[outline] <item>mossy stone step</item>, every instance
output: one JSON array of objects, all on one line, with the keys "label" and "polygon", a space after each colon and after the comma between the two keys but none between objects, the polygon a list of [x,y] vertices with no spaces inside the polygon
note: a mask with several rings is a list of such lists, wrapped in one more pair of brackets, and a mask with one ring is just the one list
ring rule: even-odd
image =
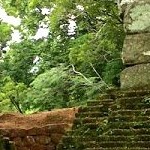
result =
[{"label": "mossy stone step", "polygon": [[108,122],[108,128],[115,129],[132,129],[130,128],[137,129],[146,128],[150,128],[150,120],[146,121],[139,122],[137,121],[138,122],[133,121],[135,122]]},{"label": "mossy stone step", "polygon": [[149,150],[149,148],[141,148],[137,147],[133,148],[120,148],[117,147],[113,148],[87,148],[83,150]]},{"label": "mossy stone step", "polygon": [[89,129],[98,129],[96,128],[100,127],[101,123],[99,122],[95,123],[91,123],[81,124],[83,125],[78,124],[75,128],[76,129],[80,128],[82,125],[82,127],[84,130]]},{"label": "mossy stone step", "polygon": [[106,118],[102,117],[98,118],[94,117],[86,117],[84,118],[76,118],[74,121],[74,125],[79,125],[77,124],[83,125],[89,123],[100,123]]},{"label": "mossy stone step", "polygon": [[131,115],[128,115],[124,116],[110,116],[108,119],[109,122],[129,122],[127,121],[131,122],[135,121],[136,122],[146,121],[150,120],[150,116],[141,116]]},{"label": "mossy stone step", "polygon": [[88,112],[78,113],[74,116],[76,116],[76,118],[80,118],[91,117],[95,117],[93,118],[98,117],[96,118],[100,117],[103,117],[108,116],[108,112],[105,112],[101,111],[103,112],[99,111],[95,111],[91,112]]},{"label": "mossy stone step", "polygon": [[99,94],[101,95],[97,98],[100,100],[107,99],[111,98],[111,95],[107,93],[102,93],[104,94]]},{"label": "mossy stone step", "polygon": [[92,100],[87,102],[87,106],[79,108],[79,112],[76,116],[73,127],[72,131],[67,132],[63,139],[61,144],[59,150],[114,150],[145,150],[150,149],[150,94],[150,90],[141,91],[139,90],[137,91],[122,91],[112,92],[109,96],[109,94],[100,95],[99,100]]},{"label": "mossy stone step", "polygon": [[[59,146],[58,144],[56,149],[59,150],[77,150],[76,146],[72,143],[71,143],[68,145],[69,144],[65,145],[63,143],[59,143]],[[81,150],[83,150],[82,148]]]},{"label": "mossy stone step", "polygon": [[99,148],[113,148],[117,147],[120,148],[118,147],[123,148],[123,147],[132,148],[136,147],[143,148],[149,148],[150,146],[150,141],[138,141],[134,142],[130,141],[132,142],[122,141],[113,141],[99,142],[93,141],[89,141],[87,142],[83,142],[83,146],[86,148],[96,147]]},{"label": "mossy stone step", "polygon": [[138,142],[143,141],[150,141],[150,135],[140,135],[130,136],[118,135],[119,136],[114,135],[116,136],[112,135],[111,136],[105,135],[107,136],[103,135],[101,137],[100,135],[97,139],[96,137],[97,142],[108,141],[129,141],[127,142],[135,141],[133,142],[137,141],[135,142],[140,141]]},{"label": "mossy stone step", "polygon": [[77,137],[76,139],[68,136],[69,137],[64,136],[64,137],[57,147],[57,150],[59,149],[62,150],[66,149],[69,150],[82,150],[83,149],[83,145],[82,142],[84,141],[80,140],[82,141],[78,141]]},{"label": "mossy stone step", "polygon": [[140,96],[142,97],[125,97],[117,98],[116,101],[117,105],[118,103],[121,104],[127,104],[136,103],[134,104],[140,103],[144,103],[148,101],[145,99],[148,99],[144,96]]},{"label": "mossy stone step", "polygon": [[[92,132],[96,132],[98,130],[101,135],[103,133],[99,131],[103,131],[101,130],[103,129],[104,130],[106,128],[102,128],[101,129],[101,125],[99,124],[92,123],[88,123],[84,125],[77,125],[73,127],[71,132],[69,133],[72,135],[81,135],[79,136],[86,135],[91,135],[89,134],[94,135],[96,135],[96,133],[92,133]],[[68,132],[67,136],[69,134]]]},{"label": "mossy stone step", "polygon": [[111,110],[114,111],[120,110],[122,109],[126,110],[125,109],[129,110],[128,109],[138,110],[141,109],[150,109],[150,104],[146,103],[145,104],[143,103],[137,103],[137,104],[133,102],[129,103],[127,103],[121,104],[117,103],[111,106]]},{"label": "mossy stone step", "polygon": [[120,136],[122,135],[116,136],[107,136],[103,135],[101,136],[81,136],[83,137],[79,136],[64,136],[63,141],[64,143],[65,141],[65,143],[70,141],[72,140],[76,141],[77,140],[81,142],[93,141],[98,142],[111,141],[115,141],[113,142],[117,141],[122,142],[122,141],[133,142],[137,142],[144,141],[142,142],[147,141],[145,142],[150,141],[150,135],[145,135],[129,136]]},{"label": "mossy stone step", "polygon": [[102,135],[102,131],[103,132],[101,127],[95,129],[94,127],[94,129],[92,128],[93,129],[82,127],[79,129],[74,129],[70,131],[69,131],[65,134],[68,136],[81,136],[84,137],[82,136],[90,137],[88,136],[92,137]]},{"label": "mossy stone step", "polygon": [[84,107],[80,107],[76,116],[76,117],[81,114],[85,112],[94,112],[92,111],[96,112],[94,111],[100,112],[104,113],[102,112],[107,111],[108,111],[108,106],[101,105],[97,105],[95,106],[90,106]]},{"label": "mossy stone step", "polygon": [[109,106],[113,104],[114,102],[114,100],[112,99],[107,99],[103,100],[91,100],[87,101],[87,106],[95,106],[99,105],[104,106]]},{"label": "mossy stone step", "polygon": [[124,136],[131,135],[135,136],[136,135],[150,135],[150,129],[145,128],[137,129],[132,128],[130,129],[112,129],[108,130],[107,135],[123,135]]},{"label": "mossy stone step", "polygon": [[[73,141],[83,142],[92,141],[94,140],[95,142],[97,139],[97,137],[95,136],[90,137],[92,136],[81,136],[83,137],[79,136],[64,136],[63,139],[63,143],[68,143],[70,141],[70,142]],[[71,139],[72,140],[70,140],[70,139]]]},{"label": "mossy stone step", "polygon": [[115,98],[126,97],[135,97],[144,96],[148,95],[146,96],[150,95],[150,90],[117,90],[109,93],[111,94],[109,95],[115,96]]},{"label": "mossy stone step", "polygon": [[126,109],[125,110],[121,109],[122,110],[113,111],[111,112],[111,116],[115,116],[120,115],[122,116],[127,115],[138,115],[136,116],[143,115],[150,115],[150,109],[140,109],[138,110]]}]

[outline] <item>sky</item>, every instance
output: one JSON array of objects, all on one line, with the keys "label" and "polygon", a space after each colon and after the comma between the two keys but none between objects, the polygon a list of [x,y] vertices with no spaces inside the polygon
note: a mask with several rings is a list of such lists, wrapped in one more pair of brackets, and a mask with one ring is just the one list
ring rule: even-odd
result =
[{"label": "sky", "polygon": [[20,25],[21,21],[21,19],[20,18],[16,18],[12,16],[8,16],[4,9],[3,10],[0,6],[0,17],[3,22],[10,24],[14,26],[16,26]]},{"label": "sky", "polygon": [[[19,30],[13,28],[13,26],[16,27],[20,25],[21,23],[21,19],[19,17],[15,18],[14,16],[8,16],[4,9],[1,6],[0,9],[0,20],[2,20],[2,21],[11,25],[12,25],[12,35],[11,33],[12,39],[7,43],[20,42],[21,40],[21,33],[20,35]],[[49,30],[48,25],[44,24],[40,23],[42,24],[39,24],[39,27],[36,34],[33,36],[31,36],[31,39],[36,39],[36,40],[41,38],[43,37],[47,37],[50,31]],[[68,29],[68,35],[73,35],[75,34],[75,30],[77,26],[76,27],[75,16],[72,15],[68,21],[69,24]],[[55,8],[50,9],[44,8],[42,8],[42,13],[43,15],[48,14],[50,14],[54,9]],[[83,6],[79,5],[78,4],[77,8],[79,11],[83,11],[84,10]]]},{"label": "sky", "polygon": [[[2,20],[2,21],[11,25],[15,27],[19,26],[21,23],[21,19],[19,17],[15,18],[14,16],[8,16],[4,9],[1,7],[0,8],[0,20]],[[35,36],[34,36],[31,38],[38,39],[42,37],[47,37],[49,32],[49,30],[45,25],[45,28],[41,28],[39,24],[39,28]],[[11,42],[8,43],[16,42],[20,42],[21,34],[20,35],[19,30],[15,29],[12,27],[12,35],[11,33],[12,38]],[[43,14],[48,14],[49,12],[49,10],[45,8],[43,8],[42,13]]]}]

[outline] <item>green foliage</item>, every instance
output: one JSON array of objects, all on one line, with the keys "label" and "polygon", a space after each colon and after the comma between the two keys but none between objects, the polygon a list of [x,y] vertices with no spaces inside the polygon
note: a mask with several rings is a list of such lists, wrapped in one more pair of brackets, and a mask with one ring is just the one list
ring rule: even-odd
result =
[{"label": "green foliage", "polygon": [[68,95],[67,91],[69,84],[67,81],[67,74],[63,69],[63,67],[59,67],[57,68],[52,68],[51,70],[47,71],[44,73],[39,75],[31,84],[31,88],[29,88],[27,97],[26,102],[27,106],[25,106],[29,109],[32,109],[39,108],[39,110],[50,110],[53,108],[62,107],[66,107],[66,105],[68,98],[69,95]]},{"label": "green foliage", "polygon": [[[123,67],[120,57],[124,38],[124,34],[122,24],[118,14],[118,9],[113,0],[109,2],[102,0],[54,0],[51,1],[47,0],[7,0],[9,1],[1,0],[0,2],[9,15],[18,16],[21,18],[21,25],[17,28],[22,35],[20,43],[14,43],[10,46],[10,50],[5,54],[0,63],[0,86],[1,106],[2,110],[12,110],[17,109],[27,113],[36,111],[49,110],[55,108],[70,107],[84,105],[88,99],[93,99],[110,86],[119,86],[119,74]],[[11,32],[11,27],[6,24],[1,24],[0,28],[3,33],[0,33],[1,43],[5,43],[9,40]],[[33,38],[41,24],[44,24],[50,31],[47,38],[33,39]],[[74,22],[75,26],[73,32],[69,34],[70,21]],[[50,13],[42,14],[43,8],[49,9]],[[36,58],[39,58],[38,62],[34,62]],[[37,71],[32,71],[36,67]]]},{"label": "green foliage", "polygon": [[0,110],[4,112],[13,111],[18,111],[22,113],[22,111],[21,104],[24,97],[24,93],[26,89],[26,86],[22,83],[15,83],[15,82],[10,79],[12,78],[6,77],[4,78],[3,79],[3,83],[4,83],[3,87],[0,88],[0,108],[1,108]]},{"label": "green foliage", "polygon": [[33,110],[37,111],[46,110],[50,110],[54,108],[72,107],[75,106],[83,105],[85,104],[87,99],[90,98],[94,98],[94,96],[104,89],[105,85],[102,83],[97,83],[95,82],[95,78],[90,78],[86,79],[81,76],[73,74],[72,72],[73,70],[67,68],[62,65],[63,66],[56,67],[44,73],[37,76],[35,80],[31,83],[30,87],[27,92],[27,96],[24,101],[22,105],[25,110],[29,112]]},{"label": "green foliage", "polygon": [[5,23],[1,23],[0,26],[0,32],[1,30],[0,35],[0,44],[2,44],[8,41],[9,40],[10,40],[11,27]]},{"label": "green foliage", "polygon": [[105,68],[103,73],[104,81],[108,84],[117,85],[119,86],[120,85],[119,76],[120,78],[120,73],[123,68],[122,61],[120,60],[116,60],[108,62]]},{"label": "green foliage", "polygon": [[32,67],[34,66],[33,61],[36,56],[36,52],[35,45],[33,42],[29,41],[24,41],[20,43],[12,45],[11,49],[5,56],[3,64],[4,68],[7,72],[7,75],[11,77],[15,82],[22,82],[26,84],[27,85],[29,85],[32,80],[33,76],[35,76],[31,72]]}]

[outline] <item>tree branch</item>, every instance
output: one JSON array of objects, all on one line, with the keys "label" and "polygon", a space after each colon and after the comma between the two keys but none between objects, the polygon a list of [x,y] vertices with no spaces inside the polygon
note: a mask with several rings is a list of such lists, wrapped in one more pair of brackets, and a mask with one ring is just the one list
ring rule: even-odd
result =
[{"label": "tree branch", "polygon": [[90,63],[90,65],[96,74],[100,79],[107,87],[108,89],[109,87],[107,84],[102,78],[98,72],[97,72],[92,63]]},{"label": "tree branch", "polygon": [[87,79],[81,72],[76,71],[74,65],[72,63],[71,65],[74,72],[75,73],[83,77],[88,83],[92,84],[92,83],[89,79],[88,81],[88,77]]}]

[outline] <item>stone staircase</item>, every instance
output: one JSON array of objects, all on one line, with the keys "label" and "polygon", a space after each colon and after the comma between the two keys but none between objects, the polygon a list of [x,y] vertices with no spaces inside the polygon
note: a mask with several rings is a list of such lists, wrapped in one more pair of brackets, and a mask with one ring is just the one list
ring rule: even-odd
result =
[{"label": "stone staircase", "polygon": [[95,101],[91,101],[87,102],[87,106],[79,109],[79,113],[76,116],[72,130],[67,132],[58,146],[56,150],[116,150],[150,150],[150,97],[149,99],[150,92],[149,90],[139,91],[141,90],[135,91],[122,91],[119,90],[111,92],[110,91],[106,94],[102,95],[99,100]]}]

